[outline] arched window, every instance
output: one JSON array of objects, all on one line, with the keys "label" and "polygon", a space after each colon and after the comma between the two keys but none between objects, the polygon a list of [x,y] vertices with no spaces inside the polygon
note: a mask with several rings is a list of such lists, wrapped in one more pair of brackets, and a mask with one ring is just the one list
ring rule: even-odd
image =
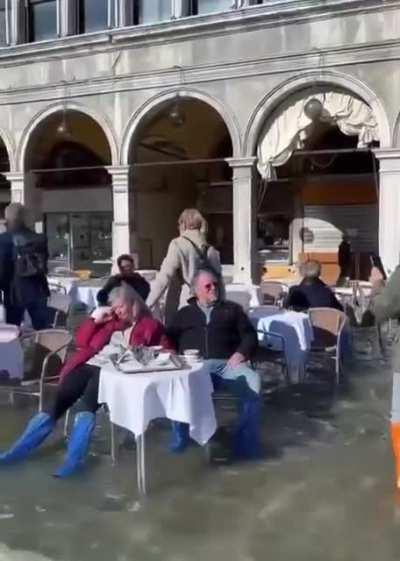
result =
[{"label": "arched window", "polygon": [[114,4],[114,0],[78,0],[78,28],[80,34],[98,31],[112,27],[114,18],[113,8]]},{"label": "arched window", "polygon": [[28,42],[34,42],[53,38],[57,37],[57,0],[25,0],[25,12],[26,34]]}]

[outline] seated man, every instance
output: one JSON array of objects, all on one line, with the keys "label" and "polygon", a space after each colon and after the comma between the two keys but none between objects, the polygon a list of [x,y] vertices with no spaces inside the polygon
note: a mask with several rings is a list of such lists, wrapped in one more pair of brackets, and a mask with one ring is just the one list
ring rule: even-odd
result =
[{"label": "seated man", "polygon": [[323,307],[332,308],[343,311],[342,306],[331,289],[319,278],[321,273],[321,264],[317,261],[307,261],[303,266],[301,270],[303,278],[299,285],[294,286],[290,288],[289,292],[283,307],[294,309],[298,311],[305,311],[311,308],[318,308]]},{"label": "seated man", "polygon": [[[236,457],[247,458],[260,457],[260,424],[261,418],[260,379],[258,374],[248,367],[247,362],[253,355],[257,348],[257,334],[243,310],[238,304],[220,299],[218,287],[218,279],[212,271],[204,269],[197,272],[193,280],[193,292],[195,296],[190,300],[188,305],[179,310],[167,331],[167,335],[174,344],[180,354],[189,349],[197,349],[204,360],[205,367],[209,370],[216,388],[221,387],[233,393],[239,400],[239,417],[234,437],[233,450]],[[188,425],[181,423],[173,423],[174,441],[172,445],[172,451],[183,451],[188,443]]]},{"label": "seated man", "polygon": [[102,289],[98,292],[97,297],[98,304],[101,306],[108,306],[108,297],[111,291],[115,288],[121,286],[122,283],[125,283],[132,287],[140,296],[145,302],[150,291],[150,286],[146,279],[134,271],[134,261],[131,255],[125,254],[127,255],[120,255],[117,260],[117,265],[119,270],[119,274],[110,277]]}]

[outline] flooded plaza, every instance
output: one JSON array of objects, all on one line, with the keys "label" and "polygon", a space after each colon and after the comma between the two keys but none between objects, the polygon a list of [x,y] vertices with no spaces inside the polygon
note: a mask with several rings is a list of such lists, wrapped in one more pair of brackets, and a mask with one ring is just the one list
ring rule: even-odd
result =
[{"label": "flooded plaza", "polygon": [[[85,472],[65,481],[56,480],[50,474],[60,464],[64,451],[61,425],[57,434],[29,460],[20,465],[0,469],[0,561],[147,561],[159,559],[165,561],[261,561],[268,559],[287,561],[376,561],[398,561],[400,544],[400,501],[394,489],[394,472],[388,432],[388,416],[391,388],[390,366],[379,360],[358,361],[348,369],[345,383],[337,393],[324,376],[313,377],[302,387],[272,392],[265,403],[264,426],[265,460],[254,463],[213,466],[208,464],[203,450],[193,446],[183,456],[172,456],[168,451],[168,424],[156,423],[147,434],[148,492],[147,498],[138,497],[136,486],[134,445],[121,445],[117,465],[113,467],[109,453],[109,427],[105,415],[100,414],[89,464]],[[4,449],[21,429],[32,412],[32,400],[19,399],[11,406],[6,395],[2,393],[0,439],[0,448]]]}]

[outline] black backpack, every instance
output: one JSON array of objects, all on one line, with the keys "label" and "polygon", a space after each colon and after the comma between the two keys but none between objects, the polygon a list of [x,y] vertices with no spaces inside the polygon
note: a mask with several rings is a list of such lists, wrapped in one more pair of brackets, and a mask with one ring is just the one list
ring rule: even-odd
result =
[{"label": "black backpack", "polygon": [[31,231],[25,231],[13,235],[14,255],[14,275],[18,278],[27,278],[47,274],[47,245],[45,236]]},{"label": "black backpack", "polygon": [[183,236],[184,239],[191,243],[196,252],[198,256],[197,270],[204,269],[211,271],[217,278],[219,280],[221,276],[220,274],[211,263],[208,257],[208,251],[210,246],[205,245],[200,248],[189,238],[185,236]]}]

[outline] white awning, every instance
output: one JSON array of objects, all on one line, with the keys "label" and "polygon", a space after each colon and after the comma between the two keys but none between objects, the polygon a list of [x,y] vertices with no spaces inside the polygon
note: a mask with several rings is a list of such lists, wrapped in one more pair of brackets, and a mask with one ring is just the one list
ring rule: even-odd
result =
[{"label": "white awning", "polygon": [[284,164],[288,161],[294,151],[303,148],[304,142],[310,135],[312,131],[312,121],[304,114],[304,109],[308,101],[316,97],[322,104],[324,109],[321,117],[322,121],[338,126],[342,133],[348,136],[358,136],[358,147],[363,148],[368,146],[371,142],[379,140],[378,131],[378,125],[372,110],[365,102],[346,93],[330,91],[322,93],[308,93],[304,97],[288,98],[280,107],[273,120],[267,122],[260,136],[258,147],[258,168],[262,177],[267,180],[275,178],[275,168]]}]

